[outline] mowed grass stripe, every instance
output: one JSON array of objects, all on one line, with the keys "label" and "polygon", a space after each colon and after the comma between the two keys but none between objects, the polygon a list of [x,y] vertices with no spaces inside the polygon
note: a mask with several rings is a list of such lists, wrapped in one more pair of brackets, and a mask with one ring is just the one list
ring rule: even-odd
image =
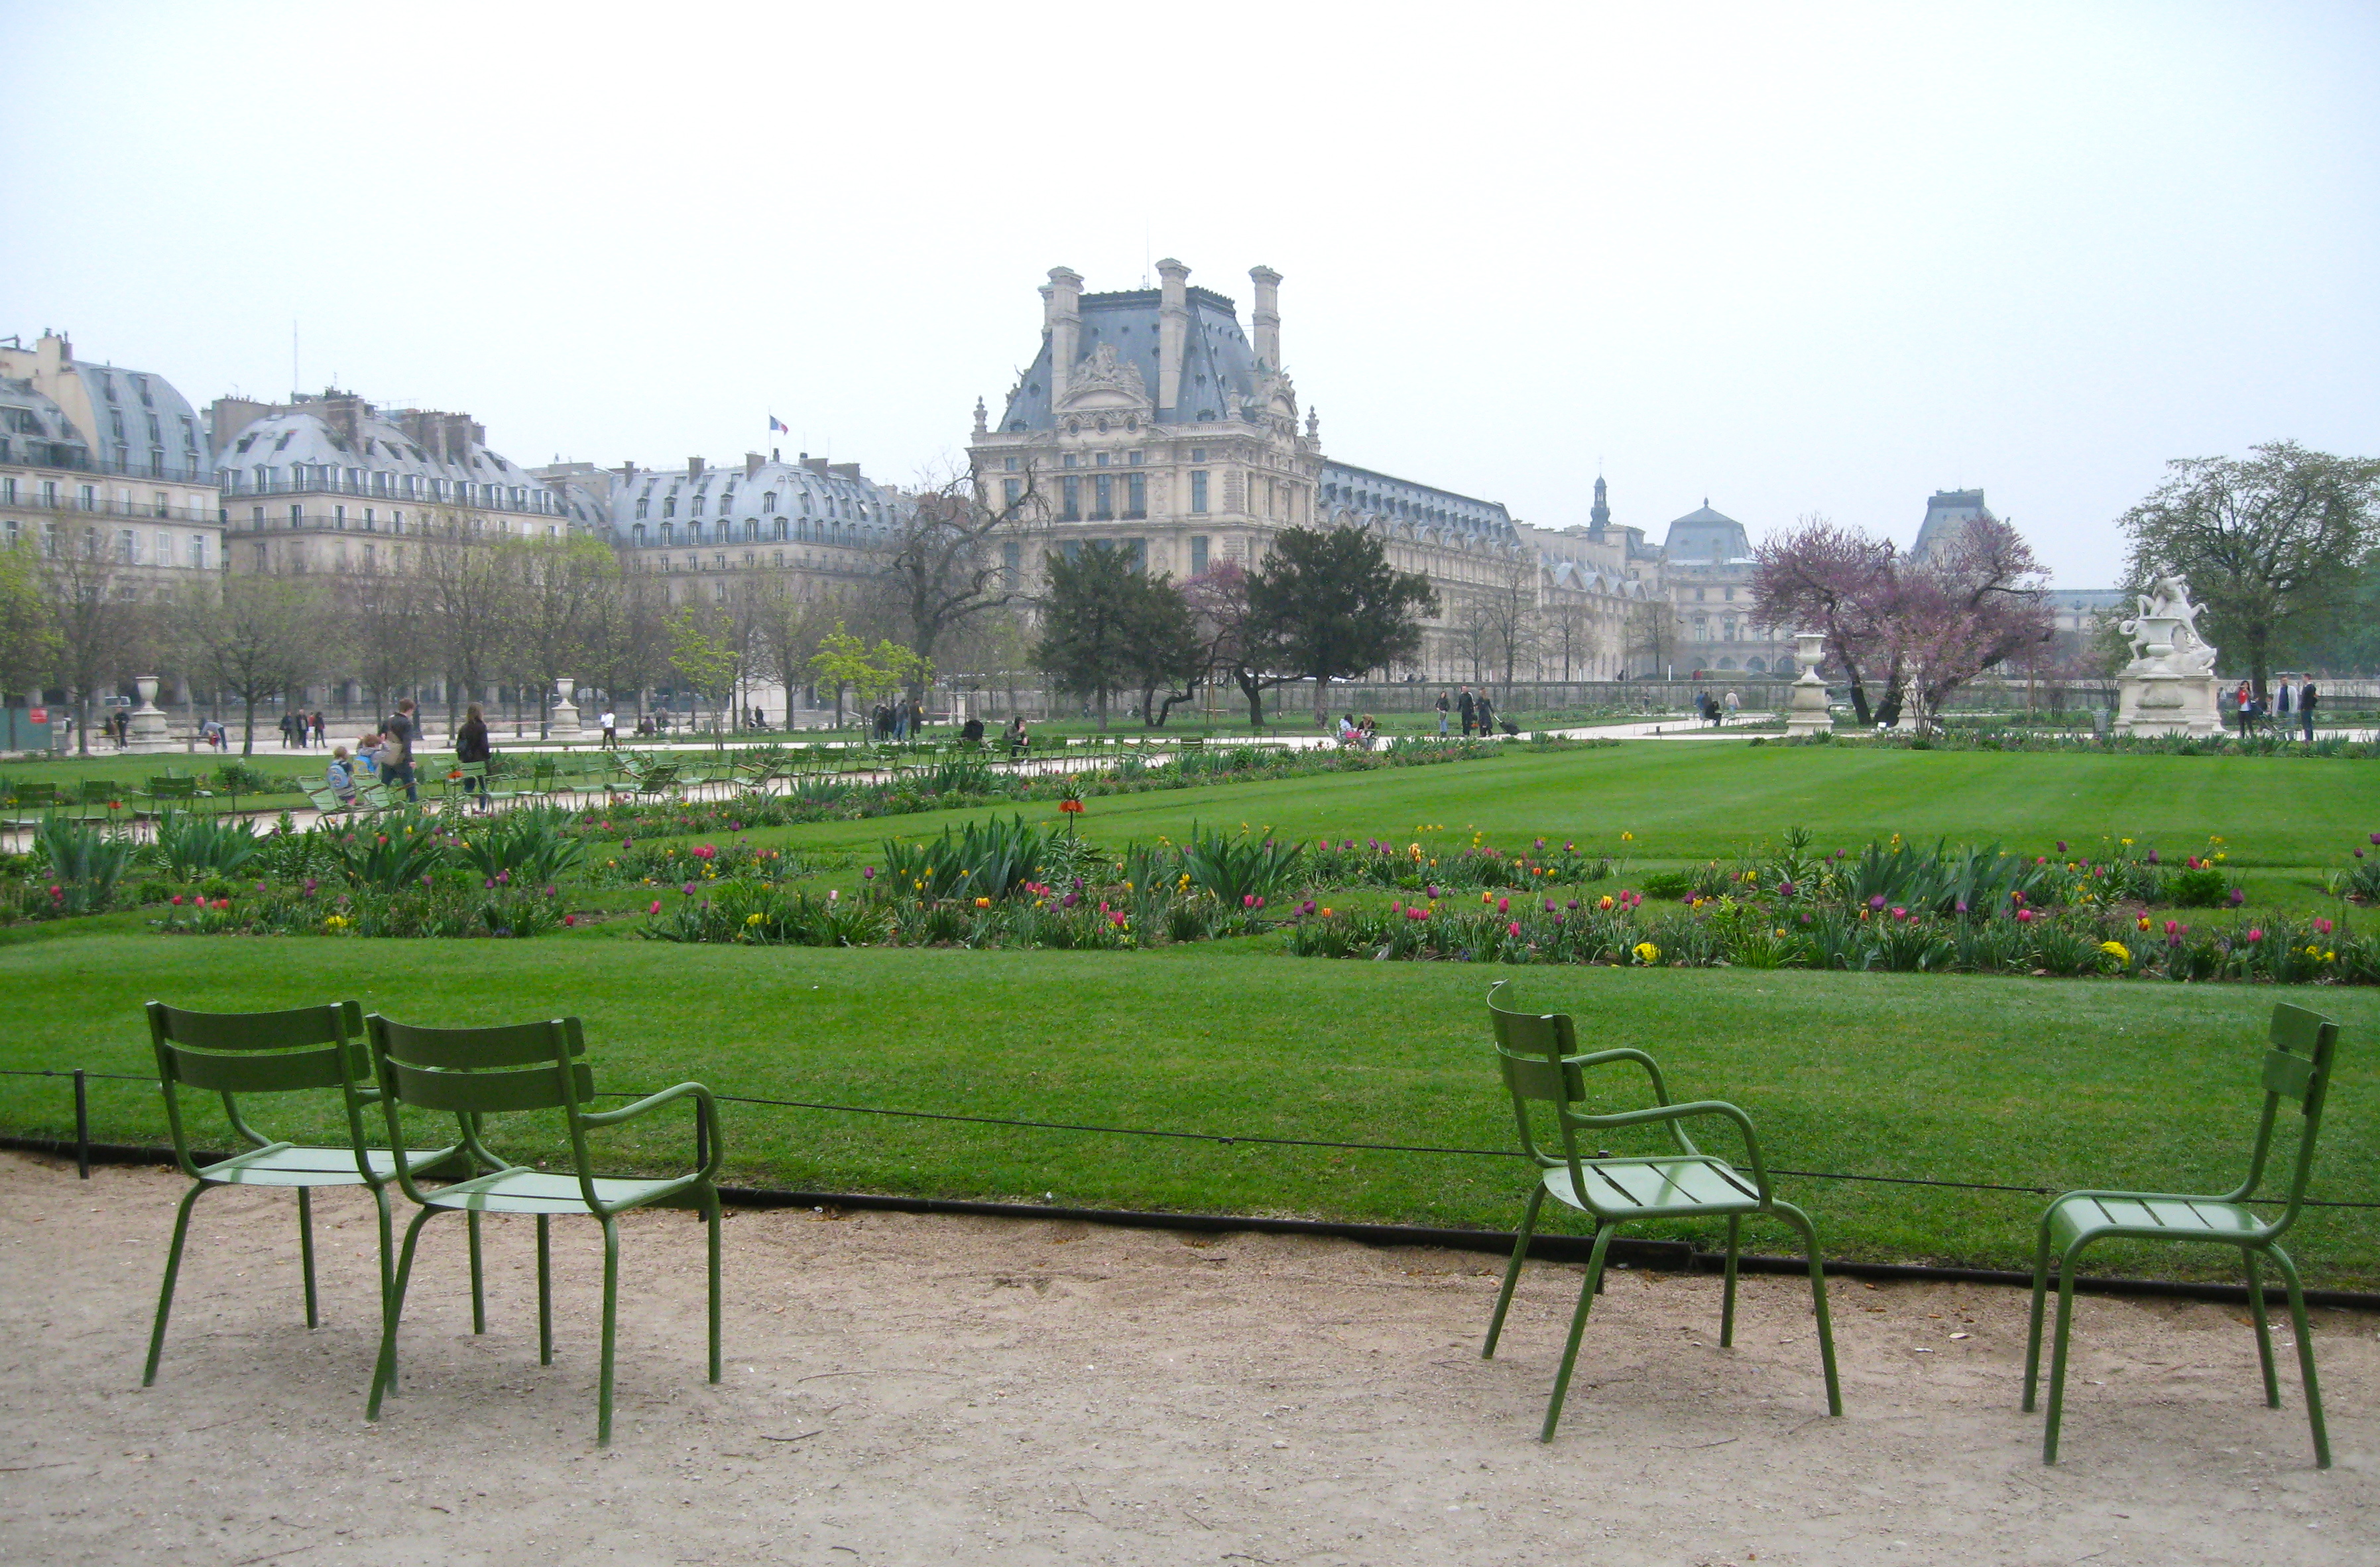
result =
[{"label": "mowed grass stripe", "polygon": [[[1730,1099],[1755,1114],[1771,1162],[1797,1169],[2029,1184],[2223,1190],[2237,1181],[2252,1130],[2268,989],[1751,971],[1521,969],[1285,959],[1231,943],[1141,954],[677,947],[591,937],[511,942],[216,940],[95,934],[0,948],[0,1066],[150,1070],[140,1001],[233,1011],[353,997],[401,1019],[464,1024],[574,1013],[586,1016],[603,1087],[646,1088],[697,1076],[723,1093],[1176,1130],[1492,1148],[1511,1146],[1511,1116],[1488,1058],[1481,998],[1490,979],[1511,977],[1524,1003],[1573,1011],[1584,1040],[1653,1050],[1680,1097]],[[1206,1144],[729,1106],[732,1177],[770,1185],[1056,1200],[1090,1206],[1302,1214],[1398,1222],[1509,1226],[1528,1182],[1516,1160]],[[2038,1201],[2022,1196],[1787,1178],[1785,1193],[1814,1209],[1834,1255],[2009,1267],[2025,1264]],[[2380,1201],[2374,1046],[2380,992],[2325,990],[2287,992],[2350,1025],[2316,1188],[2333,1200]],[[2323,1283],[2349,1288],[2380,1281],[2373,1210],[2311,1214],[2292,1247]],[[57,1136],[71,1124],[68,1095],[57,1081],[0,1076],[0,1119],[13,1131]],[[93,1087],[95,1130],[103,1139],[159,1140],[164,1129],[153,1089],[115,1083]],[[685,1121],[611,1136],[622,1164],[659,1167],[691,1151]],[[2205,1275],[2219,1257],[2109,1250],[2107,1267]],[[336,1135],[326,1111],[303,1135]]]}]

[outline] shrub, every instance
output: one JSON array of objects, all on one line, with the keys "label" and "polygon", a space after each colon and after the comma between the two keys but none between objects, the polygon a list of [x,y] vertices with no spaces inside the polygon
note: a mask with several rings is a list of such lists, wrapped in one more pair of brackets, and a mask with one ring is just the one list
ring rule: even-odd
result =
[{"label": "shrub", "polygon": [[191,812],[169,811],[158,820],[150,856],[176,880],[193,880],[208,873],[237,875],[258,854],[261,843],[244,820],[205,816]]},{"label": "shrub", "polygon": [[47,891],[51,913],[67,916],[99,912],[108,907],[131,854],[131,842],[57,813],[45,815],[35,833],[35,849],[47,867],[52,882]]}]

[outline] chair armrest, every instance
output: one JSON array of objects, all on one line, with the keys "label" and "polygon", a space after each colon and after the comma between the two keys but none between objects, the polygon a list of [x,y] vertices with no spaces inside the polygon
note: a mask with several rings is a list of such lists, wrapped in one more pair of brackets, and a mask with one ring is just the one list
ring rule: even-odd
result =
[{"label": "chair armrest", "polygon": [[1705,1100],[1669,1104],[1605,1115],[1570,1117],[1577,1125],[1601,1128],[1675,1122],[1695,1117],[1715,1117],[1732,1121],[1742,1132],[1755,1184],[1764,1200],[1769,1196],[1769,1183],[1753,1122],[1746,1112],[1728,1101]]},{"label": "chair armrest", "polygon": [[722,1161],[722,1150],[720,1122],[713,1095],[705,1085],[687,1081],[662,1090],[626,1106],[608,1111],[580,1112],[579,1121],[588,1127],[603,1127],[618,1124],[689,1096],[700,1104],[709,1131],[705,1161],[698,1173],[714,1179]]}]

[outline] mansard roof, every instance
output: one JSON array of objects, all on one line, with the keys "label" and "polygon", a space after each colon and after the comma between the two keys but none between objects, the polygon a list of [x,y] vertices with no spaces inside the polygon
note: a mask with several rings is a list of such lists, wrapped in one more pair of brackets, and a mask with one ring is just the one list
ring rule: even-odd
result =
[{"label": "mansard roof", "polygon": [[1993,516],[1985,504],[1985,491],[1978,489],[1935,492],[1929,499],[1926,513],[1910,553],[1912,560],[1922,560],[1957,536],[1968,522]]},{"label": "mansard roof", "polygon": [[1318,480],[1319,504],[1327,511],[1345,510],[1358,516],[1377,516],[1417,532],[1425,528],[1446,530],[1468,539],[1507,544],[1517,542],[1518,535],[1507,508],[1502,504],[1418,483],[1349,464],[1326,460]]},{"label": "mansard roof", "polygon": [[84,468],[90,460],[86,443],[59,406],[27,381],[0,377],[0,461],[39,467]]},{"label": "mansard roof", "polygon": [[884,544],[913,504],[893,489],[866,479],[854,465],[829,465],[820,458],[790,463],[774,459],[755,465],[637,472],[613,488],[610,526],[620,543],[656,543],[661,523],[689,530],[688,542],[716,541],[719,522],[771,524],[780,517],[832,528],[828,541],[876,546]]},{"label": "mansard roof", "polygon": [[[1203,287],[1190,286],[1185,292],[1189,313],[1177,407],[1152,413],[1158,424],[1195,423],[1242,418],[1245,405],[1257,394],[1254,351],[1238,322],[1233,300]],[[1082,295],[1077,354],[1087,361],[1103,346],[1112,348],[1119,362],[1133,368],[1152,394],[1159,384],[1160,290],[1145,289]],[[1004,431],[1048,431],[1055,428],[1050,392],[1052,339],[1046,330],[1038,354],[1012,393],[996,429]]]},{"label": "mansard roof", "polygon": [[1663,549],[1670,564],[1687,565],[1724,564],[1748,559],[1754,552],[1742,524],[1711,508],[1706,499],[1703,506],[1670,522]]}]

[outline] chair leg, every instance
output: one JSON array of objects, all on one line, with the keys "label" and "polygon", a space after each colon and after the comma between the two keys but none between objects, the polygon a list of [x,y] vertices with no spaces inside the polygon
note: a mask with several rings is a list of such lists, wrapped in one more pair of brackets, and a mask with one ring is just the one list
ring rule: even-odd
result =
[{"label": "chair leg", "polygon": [[549,1366],[552,1363],[552,1342],[550,1251],[550,1215],[540,1213],[536,1219],[538,1262],[540,1342],[540,1365]]},{"label": "chair leg", "polygon": [[715,1189],[707,1189],[708,1264],[709,1279],[709,1381],[714,1385],[722,1381],[722,1292],[721,1285],[722,1204]]},{"label": "chair leg", "polygon": [[2327,1469],[2333,1464],[2322,1407],[2309,1323],[2304,1306],[2299,1273],[2288,1254],[2276,1245],[2270,1252],[2285,1281],[2297,1342],[2303,1389],[2318,1468]]},{"label": "chair leg", "polygon": [[2050,1260],[2050,1237],[2046,1220],[2038,1230],[2028,1336],[2025,1378],[2021,1411],[2030,1413],[2035,1409],[2042,1334]]},{"label": "chair leg", "polygon": [[1741,1217],[1730,1215],[1728,1221],[1728,1237],[1725,1258],[1721,1330],[1719,1341],[1720,1347],[1731,1347],[1736,1305],[1741,1228]]},{"label": "chair leg", "polygon": [[601,1218],[605,1246],[605,1261],[599,1392],[599,1447],[609,1446],[613,1427],[618,1257],[618,1237],[615,1220],[607,1215]]},{"label": "chair leg", "polygon": [[1545,1188],[1541,1183],[1534,1188],[1525,1209],[1523,1221],[1519,1228],[1513,1251],[1499,1294],[1482,1351],[1482,1358],[1492,1358],[1516,1285],[1545,1195]]},{"label": "chair leg", "polygon": [[2242,1257],[2252,1322],[2259,1352],[2267,1407],[2279,1408],[2280,1399],[2267,1312],[2256,1253],[2243,1248]]},{"label": "chair leg", "polygon": [[1830,1311],[1820,1247],[1813,1220],[1802,1209],[1789,1203],[1778,1202],[1773,1205],[1774,1211],[1803,1234],[1813,1296],[1813,1306],[1830,1416],[1840,1416],[1842,1410],[1837,1361],[1831,1332]]},{"label": "chair leg", "polygon": [[384,1335],[389,1319],[391,1293],[394,1276],[395,1248],[392,1229],[392,1216],[384,1186],[375,1184],[370,1187],[377,1209],[379,1253],[380,1306]]},{"label": "chair leg", "polygon": [[193,1183],[179,1207],[162,1283],[142,1382],[144,1388],[154,1384],[192,1208],[197,1197],[209,1188],[204,1182]]},{"label": "chair leg", "polygon": [[2063,1395],[2069,1354],[2074,1277],[2080,1245],[2058,1259],[2058,1308],[2052,1346],[2048,1397],[2042,1459],[2046,1465],[2056,1462],[2062,1413]]},{"label": "chair leg", "polygon": [[486,1333],[486,1319],[483,1282],[481,1233],[481,1214],[476,1209],[467,1211],[468,1257],[472,1302],[473,1333],[479,1335]]},{"label": "chair leg", "polygon": [[1578,1302],[1574,1311],[1541,1433],[1541,1442],[1550,1442],[1554,1435],[1574,1367],[1574,1362],[1593,1298],[1597,1293],[1609,1244],[1617,1226],[1598,1225]]},{"label": "chair leg", "polygon": [[311,1330],[318,1327],[317,1290],[314,1248],[310,1220],[310,1187],[299,1186],[296,1188],[301,1244],[301,1264],[303,1276],[307,1327]]},{"label": "chair leg", "polygon": [[381,1351],[368,1403],[367,1420],[377,1420],[383,1397],[394,1392],[396,1377],[396,1345],[403,1306],[421,1228],[438,1209],[425,1206],[408,1224],[387,1303]]}]

